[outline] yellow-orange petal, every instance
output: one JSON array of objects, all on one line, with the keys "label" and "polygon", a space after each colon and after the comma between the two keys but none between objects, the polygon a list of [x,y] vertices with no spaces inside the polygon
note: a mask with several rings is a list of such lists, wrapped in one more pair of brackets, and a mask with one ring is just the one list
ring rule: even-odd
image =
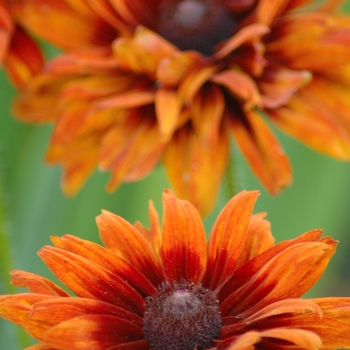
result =
[{"label": "yellow-orange petal", "polygon": [[204,145],[200,138],[191,127],[184,126],[180,131],[176,132],[164,151],[163,162],[169,180],[179,198],[188,199],[199,211],[202,216],[208,214],[214,206],[218,192],[227,164],[229,152],[229,142],[227,134],[221,131],[216,143],[211,145]]},{"label": "yellow-orange petal", "polygon": [[209,237],[208,246],[208,262],[205,276],[203,280],[203,285],[213,290],[219,286],[229,278],[231,277],[234,272],[246,239],[250,218],[256,200],[259,194],[258,191],[252,191],[250,192],[242,191],[228,202],[220,214],[215,222]]},{"label": "yellow-orange petal", "polygon": [[142,26],[138,26],[132,38],[119,38],[114,41],[113,46],[113,52],[120,65],[128,71],[130,70],[137,73],[145,74],[154,79],[156,76],[158,65],[162,59],[172,54],[176,51],[176,47],[156,33]]},{"label": "yellow-orange petal", "polygon": [[245,157],[252,170],[262,183],[264,184],[271,194],[277,194],[284,187],[290,184],[292,180],[291,171],[291,166],[289,160],[281,146],[270,129],[256,110],[246,110],[242,120],[236,116],[228,116],[227,121],[230,129],[239,148]]},{"label": "yellow-orange petal", "polygon": [[15,270],[11,272],[12,277],[11,278],[11,284],[17,287],[23,287],[27,288],[30,292],[38,294],[53,295],[51,296],[69,297],[68,293],[51,281],[45,278],[35,274],[19,270]]},{"label": "yellow-orange petal", "polygon": [[155,95],[155,108],[157,120],[160,136],[164,142],[168,141],[172,136],[178,124],[180,113],[182,108],[182,104],[180,100],[177,95],[177,90],[173,88],[160,87],[157,91]]},{"label": "yellow-orange petal", "polygon": [[[223,315],[238,315],[242,313],[246,316],[259,310],[266,304],[286,298],[290,298],[299,297],[309,290],[314,283],[318,280],[335,249],[335,241],[324,243],[319,242],[303,243],[288,248],[271,260],[243,286],[232,293],[221,303],[220,308]],[[319,263],[321,267],[318,268]]]},{"label": "yellow-orange petal", "polygon": [[196,284],[200,283],[205,271],[207,260],[206,241],[205,234],[201,218],[198,212],[192,204],[187,201],[177,199],[173,193],[169,190],[163,191],[163,203],[164,209],[162,231],[162,241],[161,254],[164,274],[167,281],[174,282],[190,281]]},{"label": "yellow-orange petal", "polygon": [[5,319],[14,323],[24,328],[28,334],[40,340],[42,339],[42,334],[47,328],[50,324],[39,322],[33,321],[27,317],[34,303],[53,298],[52,296],[42,294],[22,293],[24,294],[8,295],[0,295],[0,316]]},{"label": "yellow-orange petal", "polygon": [[109,348],[114,345],[123,343],[128,341],[139,340],[143,338],[142,329],[131,322],[116,317],[104,315],[85,315],[61,323],[45,332],[44,337],[44,342],[53,347],[59,349],[84,350],[104,350]]},{"label": "yellow-orange petal", "polygon": [[343,321],[350,322],[350,297],[326,297],[324,298],[309,299],[321,307],[323,314],[327,317],[335,318]]},{"label": "yellow-orange petal", "polygon": [[147,274],[148,279],[137,269],[116,255],[115,253],[108,250],[95,243],[69,235],[65,235],[62,237],[50,237],[56,247],[66,250],[70,252],[86,258],[91,261],[92,261],[116,275],[120,277],[124,280],[128,280],[128,283],[144,297],[152,295],[157,291],[151,283],[158,286],[160,277],[155,274]]},{"label": "yellow-orange petal", "polygon": [[48,267],[61,281],[65,285],[79,297],[104,301],[115,305],[135,313],[142,315],[145,307],[143,299],[139,293],[129,285],[126,281],[95,263],[87,259],[72,253],[53,247],[45,246],[37,253]]},{"label": "yellow-orange petal", "polygon": [[123,259],[137,269],[151,281],[153,281],[157,287],[161,282],[163,280],[159,256],[157,256],[145,238],[141,235],[139,231],[124,219],[107,211],[102,211],[102,214],[97,217],[96,219],[99,230],[100,236],[107,249]]},{"label": "yellow-orange petal", "polygon": [[192,106],[190,108],[191,119],[194,129],[198,133],[202,143],[208,147],[217,144],[220,133],[220,129],[225,106],[224,96],[222,90],[217,86],[213,84],[208,84],[199,91],[194,98]]}]

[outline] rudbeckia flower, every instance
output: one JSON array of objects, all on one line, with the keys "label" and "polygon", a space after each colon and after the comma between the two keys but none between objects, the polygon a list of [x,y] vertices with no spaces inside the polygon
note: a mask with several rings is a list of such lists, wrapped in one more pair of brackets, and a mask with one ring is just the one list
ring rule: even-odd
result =
[{"label": "rudbeckia flower", "polygon": [[333,297],[312,299],[299,299],[303,294],[310,289],[322,274],[335,250],[336,242],[330,237],[321,238],[322,230],[312,230],[294,239],[275,244],[264,213],[252,214],[258,191],[243,191],[231,199],[218,216],[207,243],[199,212],[187,201],[177,199],[169,189],[163,192],[163,220],[160,226],[157,213],[151,202],[149,209],[151,228],[147,229],[139,223],[132,225],[117,215],[104,211],[96,220],[105,247],[70,235],[51,238],[54,246],[45,246],[38,253],[49,268],[74,296],[47,279],[31,273],[20,271],[12,272],[12,285],[29,289],[28,293],[0,296],[0,315],[21,326],[41,343],[28,348],[32,350],[115,350],[120,349],[147,350],[180,350],[293,349],[350,348],[350,298]]},{"label": "rudbeckia flower", "polygon": [[113,173],[106,189],[113,190],[123,181],[136,181],[147,175],[159,161],[163,162],[169,180],[179,197],[191,200],[204,216],[211,210],[228,163],[231,137],[254,173],[273,195],[292,181],[290,162],[270,127],[271,123],[317,151],[342,160],[350,160],[349,90],[350,84],[350,17],[336,12],[337,1],[316,2],[309,0],[249,0],[241,1],[219,0],[93,0],[87,1],[69,0],[11,0],[9,5],[13,14],[22,26],[63,50],[62,54],[48,63],[42,75],[32,81],[15,102],[14,112],[21,120],[34,123],[52,121],[55,125],[46,158],[48,163],[63,165],[63,191],[73,195],[95,168]]},{"label": "rudbeckia flower", "polygon": [[8,76],[12,83],[17,87],[22,87],[35,75],[41,71],[44,63],[43,57],[38,45],[23,29],[15,23],[11,15],[8,7],[5,1],[0,0],[0,67],[4,66]]}]

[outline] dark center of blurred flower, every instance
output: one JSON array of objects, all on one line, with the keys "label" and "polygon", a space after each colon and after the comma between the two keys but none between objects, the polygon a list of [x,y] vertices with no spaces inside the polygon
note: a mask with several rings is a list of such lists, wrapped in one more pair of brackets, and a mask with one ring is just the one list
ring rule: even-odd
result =
[{"label": "dark center of blurred flower", "polygon": [[184,283],[171,286],[163,286],[162,290],[157,294],[146,299],[146,305],[147,309],[144,315],[143,326],[144,336],[150,345],[152,350],[191,350],[195,349],[202,350],[210,346],[215,338],[220,334],[220,330],[222,325],[222,321],[219,310],[219,304],[217,299],[213,292],[200,286],[195,286],[188,283]]},{"label": "dark center of blurred flower", "polygon": [[206,55],[211,55],[214,51],[215,45],[231,36],[235,26],[235,22],[231,14],[225,7],[222,0],[164,0],[160,8],[158,33],[177,46],[182,50],[196,50]]}]

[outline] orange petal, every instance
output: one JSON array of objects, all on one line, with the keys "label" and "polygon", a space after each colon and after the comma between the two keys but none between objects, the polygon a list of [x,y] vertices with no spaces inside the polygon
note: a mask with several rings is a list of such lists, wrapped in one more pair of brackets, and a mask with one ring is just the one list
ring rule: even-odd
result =
[{"label": "orange petal", "polygon": [[245,26],[241,29],[233,36],[229,39],[226,42],[214,55],[214,58],[219,61],[220,60],[241,46],[245,43],[256,39],[268,33],[269,33],[270,29],[264,25],[258,24],[257,23]]},{"label": "orange petal", "polygon": [[[75,236],[66,235],[62,237],[50,237],[56,247],[66,250],[70,252],[86,258],[91,261],[92,261],[123,279],[128,281],[129,284],[142,295],[146,297],[147,296],[152,295],[157,292],[157,291],[148,279],[135,268],[119,257],[95,243],[75,237]],[[152,282],[156,285],[160,284],[159,279],[157,279],[155,273],[150,276]]]},{"label": "orange petal", "polygon": [[38,294],[52,295],[54,296],[69,297],[68,293],[58,286],[49,280],[45,278],[35,274],[23,271],[15,270],[11,272],[12,277],[11,278],[11,284],[17,287],[23,287],[27,288],[30,292]]},{"label": "orange petal", "polygon": [[236,290],[223,301],[221,305],[221,310],[223,315],[238,315],[242,313],[246,316],[255,312],[269,303],[287,298],[299,297],[312,287],[322,274],[330,259],[335,250],[335,241],[324,243],[319,242],[311,243],[303,243],[288,248],[268,262],[265,266],[242,287]]},{"label": "orange petal", "polygon": [[90,46],[101,46],[110,43],[116,31],[95,15],[94,11],[88,11],[89,7],[86,3],[84,5],[85,13],[81,13],[67,4],[67,1],[41,0],[32,0],[30,1],[10,1],[10,7],[16,18],[23,27],[28,28],[34,33],[41,38],[60,48],[69,49]]},{"label": "orange petal", "polygon": [[250,192],[242,191],[228,202],[218,217],[212,229],[208,243],[208,262],[205,276],[203,280],[203,285],[213,290],[232,276],[234,272],[246,239],[249,222],[255,202],[258,196],[258,191],[252,191]]},{"label": "orange petal", "polygon": [[96,300],[81,298],[55,298],[36,302],[32,307],[32,309],[29,315],[31,321],[40,322],[55,326],[67,320],[86,315],[103,315],[121,318],[142,327],[142,318],[131,312],[129,312],[112,304]]},{"label": "orange petal", "polygon": [[[113,170],[112,178],[107,186],[107,190],[113,190],[119,185],[121,181],[135,181],[147,175],[153,168],[158,161],[164,147],[160,137],[156,123],[152,119],[153,114],[141,109],[139,110],[132,110],[126,119],[117,124],[107,132],[103,138],[100,156],[99,167],[103,170]],[[150,118],[144,116],[149,114]]]},{"label": "orange petal", "polygon": [[263,105],[268,108],[275,108],[288,103],[290,99],[298,90],[311,81],[312,75],[310,72],[305,70],[301,71],[294,71],[281,67],[269,65],[269,66],[264,72],[262,76],[258,81],[259,90],[261,91],[263,101]]},{"label": "orange petal", "polygon": [[284,187],[291,183],[291,168],[290,163],[282,148],[278,142],[270,129],[256,111],[245,111],[242,122],[239,117],[233,116],[228,116],[228,125],[238,146],[255,174],[271,194],[277,194]]},{"label": "orange petal", "polygon": [[299,91],[298,96],[290,100],[287,106],[283,106],[273,110],[267,110],[266,112],[271,118],[274,123],[285,132],[290,135],[303,142],[310,147],[322,153],[344,160],[350,160],[350,122],[348,117],[348,113],[350,106],[348,95],[348,90],[340,83],[336,83],[330,79],[318,77],[314,77],[313,81],[303,89]]},{"label": "orange petal", "polygon": [[221,289],[218,295],[219,300],[223,300],[232,293],[232,291],[236,290],[242,286],[267,264],[267,263],[286,249],[293,246],[301,243],[310,242],[318,242],[322,234],[322,230],[311,230],[298,237],[294,239],[281,242],[273,246],[269,249],[256,256],[256,257],[248,261],[239,268],[232,277]]},{"label": "orange petal", "polygon": [[259,254],[272,247],[274,242],[274,238],[271,232],[270,227],[270,222],[264,219],[266,213],[259,213],[251,216],[248,228],[248,232],[246,238],[246,240],[242,249],[239,259],[237,263],[237,268],[249,261]]},{"label": "orange petal", "polygon": [[[297,299],[285,299],[273,303],[266,306],[254,313],[250,316],[237,318],[236,316],[231,316],[223,317],[223,323],[224,325],[221,330],[221,337],[226,338],[240,333],[250,324],[255,324],[256,329],[260,329],[260,325],[263,325],[265,320],[269,320],[271,318],[278,318],[279,316],[290,315],[296,316],[313,314],[322,319],[323,314],[322,310],[316,303],[311,300]],[[276,327],[278,327],[276,322]]]},{"label": "orange petal", "polygon": [[135,340],[139,340],[143,338],[142,329],[130,322],[116,317],[103,315],[88,315],[75,318],[62,323],[55,327],[48,330],[45,334],[45,343],[55,348],[60,349],[83,350],[83,349],[96,350],[104,350],[114,345]]},{"label": "orange petal", "polygon": [[225,171],[228,158],[229,148],[228,138],[225,132],[221,132],[218,138],[217,143],[210,146],[203,145],[199,137],[191,127],[184,127],[175,133],[170,143],[168,144],[164,154],[163,161],[168,178],[174,188],[177,195],[181,198],[188,199],[199,211],[203,217],[210,212],[215,203],[219,188]]},{"label": "orange petal", "polygon": [[228,89],[230,93],[234,95],[238,100],[242,102],[244,109],[250,109],[261,105],[261,98],[259,90],[254,81],[250,76],[243,72],[232,69],[233,70],[226,70],[219,73],[215,74],[211,80],[216,83],[222,85]]},{"label": "orange petal", "polygon": [[38,254],[49,268],[61,281],[65,285],[79,297],[83,298],[87,298],[104,301],[138,314],[142,315],[144,311],[144,304],[143,299],[138,292],[134,289],[124,280],[93,262],[77,255],[54,247],[46,246],[40,250]]},{"label": "orange petal", "polygon": [[177,199],[173,193],[169,190],[163,191],[163,204],[164,210],[162,232],[162,244],[161,253],[163,264],[163,269],[166,277],[169,282],[175,282],[190,281],[197,285],[201,280],[205,271],[207,259],[205,234],[202,222],[198,212],[193,205],[186,201]]},{"label": "orange petal", "polygon": [[160,285],[163,279],[159,257],[155,255],[155,253],[144,237],[132,225],[122,218],[107,211],[102,211],[102,214],[97,217],[96,219],[101,238],[107,248],[137,269],[145,276],[157,286]]}]

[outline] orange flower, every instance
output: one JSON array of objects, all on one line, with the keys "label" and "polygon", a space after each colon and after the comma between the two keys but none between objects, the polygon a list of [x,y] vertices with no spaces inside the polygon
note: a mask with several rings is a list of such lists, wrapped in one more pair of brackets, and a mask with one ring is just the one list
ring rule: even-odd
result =
[{"label": "orange flower", "polygon": [[247,0],[243,1],[217,0],[122,0],[118,1],[98,0],[83,1],[75,0],[10,0],[10,7],[13,14],[24,27],[63,50],[63,54],[48,63],[43,73],[19,97],[14,107],[15,114],[24,121],[33,122],[54,121],[55,127],[47,155],[47,162],[60,164],[64,167],[63,188],[65,193],[74,194],[95,168],[113,172],[107,190],[113,190],[123,181],[135,181],[147,175],[161,159],[169,179],[179,197],[190,199],[203,215],[211,210],[225,171],[229,155],[229,139],[231,135],[254,172],[269,191],[275,194],[291,182],[291,170],[289,161],[266,120],[270,120],[285,132],[318,151],[343,160],[350,160],[349,90],[350,82],[350,17],[335,12],[336,1],[327,1],[322,7],[311,4],[312,0]]},{"label": "orange flower", "polygon": [[8,8],[4,0],[0,0],[0,66],[4,65],[11,82],[18,87],[23,87],[33,76],[41,71],[44,63],[41,52],[38,46],[28,34],[19,26],[14,23]]},{"label": "orange flower", "polygon": [[108,349],[159,350],[216,349],[220,350],[253,349],[293,349],[350,348],[350,298],[299,299],[303,294],[310,289],[322,274],[335,250],[336,242],[330,237],[321,238],[321,230],[312,230],[297,238],[274,245],[269,223],[264,219],[265,213],[251,215],[258,191],[244,191],[232,198],[218,217],[207,243],[199,213],[190,202],[177,199],[170,190],[165,190],[163,196],[164,212],[162,226],[159,225],[158,216],[151,202],[149,207],[151,229],[146,229],[138,222],[133,226],[120,217],[104,210],[97,220],[101,238],[106,247],[68,235],[51,238],[55,246],[45,246],[39,252],[39,256],[64,285],[76,295],[72,296],[50,281],[37,275],[21,271],[12,272],[12,285],[29,288],[29,293],[0,296],[0,315],[21,326],[41,343],[28,349],[35,350],[103,350]]}]

